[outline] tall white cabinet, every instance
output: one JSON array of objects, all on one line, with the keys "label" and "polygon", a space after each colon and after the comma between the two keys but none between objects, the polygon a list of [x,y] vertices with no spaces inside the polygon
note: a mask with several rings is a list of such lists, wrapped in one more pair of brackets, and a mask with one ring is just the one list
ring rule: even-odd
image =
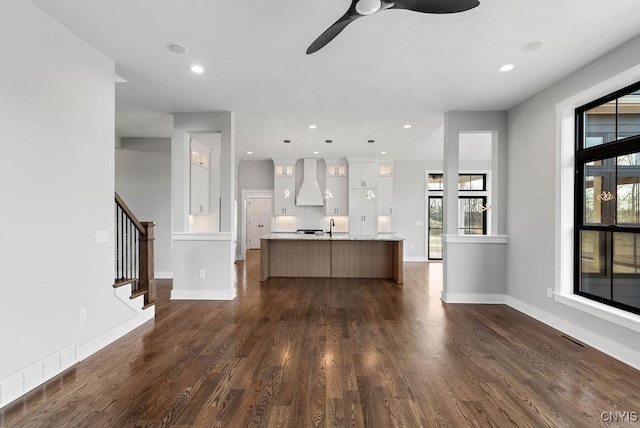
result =
[{"label": "tall white cabinet", "polygon": [[295,215],[295,165],[294,161],[283,161],[274,159],[274,198],[273,203],[274,211],[274,215],[278,216],[289,215]]},{"label": "tall white cabinet", "polygon": [[376,235],[378,232],[378,213],[377,190],[378,164],[371,162],[349,162],[349,202],[348,206],[349,214],[349,233],[355,235]]},{"label": "tall white cabinet", "polygon": [[346,216],[348,212],[348,187],[347,164],[326,159],[326,179],[325,202],[325,214],[328,216]]}]

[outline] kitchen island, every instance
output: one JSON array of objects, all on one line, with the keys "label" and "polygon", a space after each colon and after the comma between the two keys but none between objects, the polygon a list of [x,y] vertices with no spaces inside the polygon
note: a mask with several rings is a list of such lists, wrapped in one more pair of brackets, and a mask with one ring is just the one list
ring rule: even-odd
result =
[{"label": "kitchen island", "polygon": [[393,235],[358,236],[345,234],[322,235],[287,233],[273,233],[261,237],[261,281],[265,281],[272,277],[316,277],[339,278],[373,278],[392,279],[398,283],[403,283],[403,238]]}]

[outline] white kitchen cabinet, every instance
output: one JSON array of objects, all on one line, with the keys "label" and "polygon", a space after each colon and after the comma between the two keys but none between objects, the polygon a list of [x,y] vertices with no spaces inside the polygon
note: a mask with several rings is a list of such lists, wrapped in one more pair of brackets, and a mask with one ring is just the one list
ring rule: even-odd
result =
[{"label": "white kitchen cabinet", "polygon": [[295,215],[295,177],[290,175],[276,175],[274,178],[274,215],[278,216],[283,215]]},{"label": "white kitchen cabinet", "polygon": [[370,190],[349,189],[349,234],[358,235],[377,235],[378,222],[377,207],[377,203],[376,198],[372,198],[367,195]]},{"label": "white kitchen cabinet", "polygon": [[393,174],[393,163],[386,162],[382,162],[380,163],[379,164],[379,173],[378,171],[379,176],[392,176]]},{"label": "white kitchen cabinet", "polygon": [[210,209],[209,199],[210,187],[209,161],[210,157],[210,149],[206,146],[196,141],[192,141],[190,145],[191,150],[190,177],[190,215],[209,215]]},{"label": "white kitchen cabinet", "polygon": [[349,170],[348,174],[349,180],[349,189],[373,189],[377,188],[378,168],[378,164],[369,162],[353,162],[349,164]]},{"label": "white kitchen cabinet", "polygon": [[392,182],[393,178],[390,176],[379,176],[378,179],[378,186],[377,191],[376,198],[378,202],[378,216],[388,216],[393,214],[392,197],[392,193],[393,189]]},{"label": "white kitchen cabinet", "polygon": [[332,176],[342,176],[346,177],[348,169],[346,164],[333,163],[329,163],[329,161],[327,161],[326,166],[326,175],[327,177]]},{"label": "white kitchen cabinet", "polygon": [[295,161],[288,161],[274,160],[274,176],[295,176]]},{"label": "white kitchen cabinet", "polygon": [[348,212],[348,180],[346,176],[334,175],[326,176],[326,189],[330,192],[333,197],[331,198],[326,198],[326,191],[325,194],[325,212],[327,216],[336,215],[345,216]]}]

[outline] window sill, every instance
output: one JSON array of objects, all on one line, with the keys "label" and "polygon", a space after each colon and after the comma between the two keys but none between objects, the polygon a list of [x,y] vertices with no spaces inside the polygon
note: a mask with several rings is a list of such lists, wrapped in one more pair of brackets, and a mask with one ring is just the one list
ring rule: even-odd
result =
[{"label": "window sill", "polygon": [[450,243],[483,244],[507,244],[508,240],[507,235],[454,235],[448,234],[446,235],[442,235],[443,242]]},{"label": "window sill", "polygon": [[640,333],[640,315],[638,315],[613,307],[573,294],[555,294],[553,299],[557,302],[563,304],[618,325]]}]

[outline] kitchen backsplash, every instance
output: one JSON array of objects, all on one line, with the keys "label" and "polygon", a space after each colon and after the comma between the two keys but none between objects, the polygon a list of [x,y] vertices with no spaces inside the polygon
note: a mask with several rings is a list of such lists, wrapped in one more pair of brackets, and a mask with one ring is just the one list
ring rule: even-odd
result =
[{"label": "kitchen backsplash", "polygon": [[329,230],[329,222],[332,217],[335,222],[335,227],[332,229],[337,232],[348,232],[348,216],[326,216],[324,207],[309,207],[297,206],[295,216],[275,216],[275,232],[294,232],[298,229],[316,229]]}]

